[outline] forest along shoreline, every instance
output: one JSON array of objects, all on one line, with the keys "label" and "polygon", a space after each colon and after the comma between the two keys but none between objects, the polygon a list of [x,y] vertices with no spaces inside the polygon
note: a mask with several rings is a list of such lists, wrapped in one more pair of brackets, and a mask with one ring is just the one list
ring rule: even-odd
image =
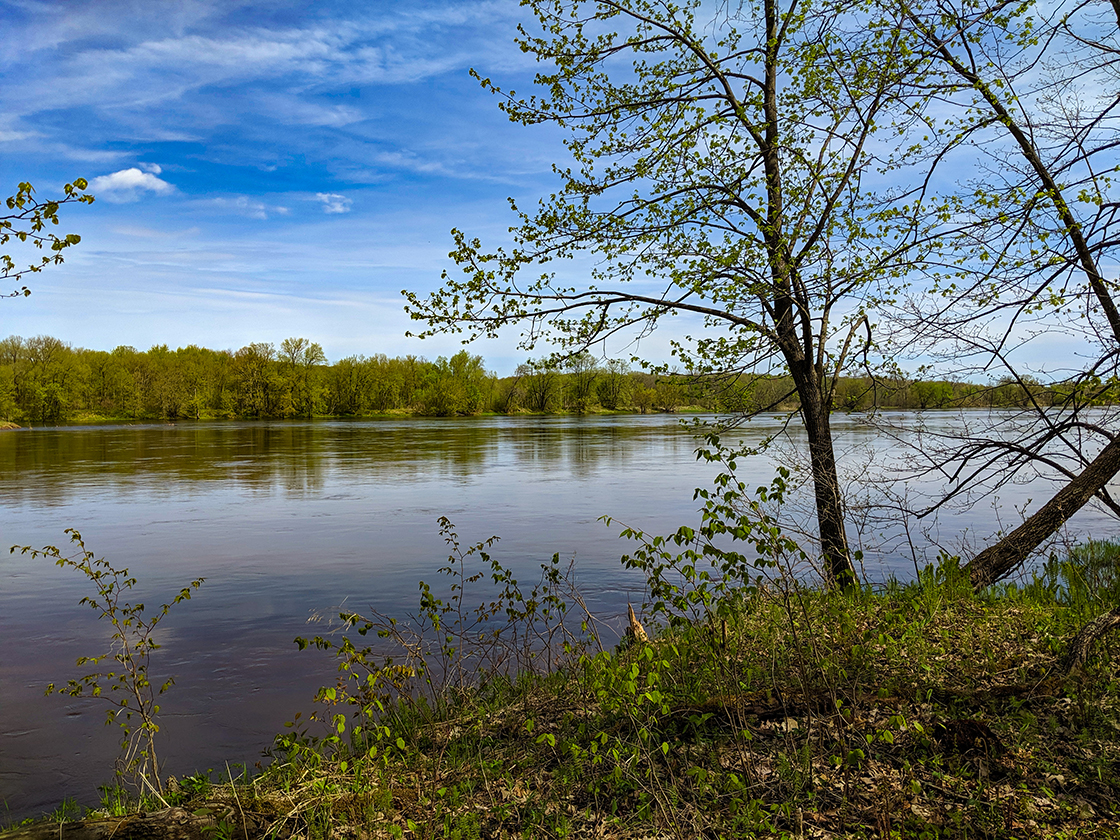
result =
[{"label": "forest along shoreline", "polygon": [[647,573],[649,604],[617,647],[604,650],[572,583],[555,566],[531,592],[508,579],[499,598],[475,613],[474,572],[506,573],[484,553],[488,545],[460,546],[451,531],[452,552],[439,588],[421,601],[420,614],[440,631],[426,637],[384,615],[342,614],[347,632],[298,640],[309,656],[331,656],[339,666],[337,683],[321,688],[312,718],[291,722],[256,768],[230,768],[177,779],[136,772],[145,763],[124,764],[95,809],[67,801],[41,821],[8,827],[10,840],[135,838],[282,837],[745,836],[1120,837],[1120,693],[1116,639],[1103,634],[1080,646],[1081,631],[1105,603],[1120,603],[1120,545],[1094,542],[1051,560],[1027,580],[976,590],[953,558],[925,569],[917,581],[850,590],[807,587],[794,576],[800,558],[782,538],[759,532],[761,560],[725,568],[725,576],[678,586],[689,559],[640,550],[625,560]]},{"label": "forest along shoreline", "polygon": [[[288,338],[280,344],[254,343],[235,351],[160,345],[143,352],[127,346],[105,351],[76,348],[54,337],[10,337],[0,340],[0,421],[31,425],[63,425],[75,423],[223,419],[348,418],[408,414],[448,417],[481,414],[695,411],[735,414],[798,408],[791,377],[774,375],[698,375],[633,371],[625,360],[601,359],[583,351],[559,363],[531,359],[519,365],[512,376],[500,377],[486,369],[485,360],[464,350],[448,358],[351,356],[329,364],[319,345],[302,338]],[[1011,408],[1062,405],[1075,397],[1083,405],[1118,403],[1120,384],[1045,384],[1028,376],[1006,377],[983,383],[913,378],[897,375],[874,377],[839,377],[831,403],[834,410],[961,408]]]}]

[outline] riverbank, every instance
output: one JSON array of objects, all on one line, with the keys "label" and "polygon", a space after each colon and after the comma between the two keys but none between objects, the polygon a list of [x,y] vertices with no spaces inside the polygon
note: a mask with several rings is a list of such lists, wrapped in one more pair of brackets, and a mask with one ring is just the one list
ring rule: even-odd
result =
[{"label": "riverbank", "polygon": [[[462,419],[472,417],[565,417],[658,414],[689,415],[706,413],[702,408],[688,407],[672,412],[650,412],[597,410],[579,413],[575,412],[536,412],[520,411],[504,414],[489,412],[448,417],[426,414],[420,411],[404,409],[358,415],[317,415],[312,418],[261,418],[211,415],[198,418],[178,418],[170,419],[153,416],[78,414],[68,418],[63,424],[41,424],[35,428],[91,427],[117,425],[132,425],[203,426],[213,423],[244,422],[261,423],[355,421],[415,419],[427,420],[438,419]],[[0,431],[19,430],[24,427],[12,422],[0,421]]]},{"label": "riverbank", "polygon": [[[824,592],[772,579],[723,599],[716,618],[669,627],[649,640],[634,638],[620,650],[600,652],[578,627],[585,614],[569,603],[575,634],[547,660],[528,654],[536,672],[512,681],[494,673],[473,688],[456,681],[455,663],[513,662],[507,642],[450,628],[452,658],[383,660],[330,636],[306,643],[339,660],[339,681],[320,692],[317,721],[295,721],[260,768],[168,781],[161,797],[149,796],[142,805],[178,818],[191,813],[205,836],[342,837],[1120,837],[1120,684],[1115,677],[1120,645],[1105,636],[1082,666],[1067,674],[1056,664],[1074,632],[1117,594],[1114,547],[1048,565],[1032,584],[975,595],[950,566],[926,572],[919,582],[847,594]],[[350,636],[359,645],[397,626],[353,618]],[[116,802],[101,817],[137,807]]]},{"label": "riverbank", "polygon": [[[91,413],[77,413],[67,418],[63,426],[128,425],[132,424],[197,425],[222,422],[288,422],[355,421],[393,419],[460,419],[474,417],[561,417],[634,416],[661,414],[688,416],[713,413],[700,406],[681,406],[669,412],[656,409],[641,411],[636,409],[616,410],[593,408],[585,411],[563,410],[541,412],[518,410],[506,413],[483,411],[470,414],[444,415],[426,413],[421,409],[396,409],[352,415],[339,415],[317,414],[312,417],[254,417],[229,414],[208,413],[198,417],[177,417],[171,418],[155,415],[110,415]],[[22,427],[10,422],[8,428],[17,429]],[[778,409],[782,411],[795,409],[787,405]],[[55,428],[50,423],[40,428]],[[0,420],[0,431],[5,427]]]}]

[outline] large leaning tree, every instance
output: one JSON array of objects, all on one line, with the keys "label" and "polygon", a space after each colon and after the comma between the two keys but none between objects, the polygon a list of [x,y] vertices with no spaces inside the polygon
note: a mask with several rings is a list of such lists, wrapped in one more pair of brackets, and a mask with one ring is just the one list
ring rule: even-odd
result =
[{"label": "large leaning tree", "polygon": [[[826,579],[843,586],[854,578],[828,415],[839,374],[868,357],[873,338],[867,305],[879,285],[903,274],[920,232],[911,228],[900,204],[885,202],[871,189],[884,164],[876,155],[905,135],[914,115],[899,106],[898,89],[921,73],[897,26],[884,23],[851,3],[828,0],[765,0],[722,5],[713,18],[710,4],[661,0],[527,0],[540,29],[521,29],[520,46],[543,66],[535,78],[539,96],[518,96],[488,79],[480,79],[513,121],[525,124],[551,123],[570,130],[571,167],[556,167],[561,188],[531,211],[517,210],[511,246],[491,249],[457,229],[452,256],[462,271],[425,299],[406,291],[410,316],[427,324],[423,334],[463,332],[469,339],[518,324],[525,349],[546,338],[570,355],[612,336],[647,332],[666,317],[687,312],[704,320],[703,334],[675,343],[675,352],[687,369],[704,373],[773,370],[788,374],[794,383],[808,444],[820,548]],[[595,266],[576,284],[552,270],[557,262],[578,255],[592,255]]]},{"label": "large leaning tree", "polygon": [[[1035,3],[1028,0],[914,0],[901,14],[913,48],[929,56],[923,89],[937,88],[943,122],[930,147],[931,166],[923,182],[932,192],[939,183],[956,184],[932,203],[953,209],[940,226],[943,259],[922,264],[933,281],[929,294],[909,296],[903,316],[913,342],[969,375],[993,371],[1021,387],[1023,410],[975,418],[966,434],[935,447],[928,435],[918,456],[951,479],[950,489],[926,510],[931,511],[958,498],[996,492],[1004,483],[1045,474],[1055,482],[1055,492],[1021,524],[969,560],[967,568],[975,586],[988,586],[1016,569],[1092,498],[1120,516],[1120,505],[1107,486],[1120,470],[1120,440],[1116,412],[1100,405],[1115,402],[1120,363],[1120,311],[1115,300],[1120,259],[1120,38],[1120,2]],[[1051,362],[1046,373],[1055,384],[1044,390],[1033,387],[1023,357],[1047,358],[1045,349],[1060,341],[1073,348],[1073,360]]]},{"label": "large leaning tree", "polygon": [[[37,255],[32,260],[22,260],[7,253],[0,254],[0,280],[5,284],[21,284],[28,274],[40,272],[46,265],[62,263],[63,259],[62,251],[80,242],[80,235],[74,234],[57,235],[51,228],[59,224],[59,211],[62,205],[72,203],[92,203],[95,197],[85,192],[88,186],[84,178],[65,184],[61,198],[41,200],[36,197],[34,188],[27,182],[20,182],[16,194],[6,199],[4,208],[0,209],[0,246],[18,243],[49,253]],[[30,295],[31,291],[26,285],[20,285],[11,292],[0,290],[0,297],[17,297]]]}]

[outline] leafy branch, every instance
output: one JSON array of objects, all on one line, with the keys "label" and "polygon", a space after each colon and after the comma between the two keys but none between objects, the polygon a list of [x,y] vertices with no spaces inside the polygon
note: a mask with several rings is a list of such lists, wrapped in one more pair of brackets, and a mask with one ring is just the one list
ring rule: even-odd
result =
[{"label": "leafy branch", "polygon": [[[26,268],[19,268],[10,254],[0,254],[0,279],[19,282],[25,274],[40,272],[46,265],[63,263],[62,251],[80,242],[81,236],[72,233],[61,236],[49,231],[47,225],[59,225],[58,213],[62,205],[73,203],[92,204],[95,197],[85,192],[89,183],[81,177],[63,187],[64,197],[56,200],[39,201],[35,196],[35,190],[29,182],[19,182],[16,194],[5,199],[8,215],[0,215],[0,247],[14,238],[22,243],[29,243],[39,250],[46,248],[51,252],[28,264]],[[28,296],[31,292],[27,285],[0,297]]]},{"label": "leafy branch", "polygon": [[78,657],[77,666],[92,665],[95,669],[58,687],[53,683],[47,686],[46,694],[60,693],[74,697],[99,697],[108,701],[106,725],[116,722],[122,731],[121,752],[117,762],[117,777],[132,776],[138,787],[145,785],[162,794],[155,738],[158,731],[159,698],[175,681],[171,676],[157,689],[148,678],[151,653],[161,647],[154,639],[155,629],[174,605],[191,598],[193,590],[200,587],[205,578],[196,578],[152,615],[145,617],[145,605],[124,600],[137,581],[126,568],[115,568],[103,558],[97,559],[86,547],[77,529],[65,529],[77,551],[67,557],[56,545],[34,550],[31,546],[12,546],[9,552],[52,559],[57,566],[73,568],[85,575],[97,590],[96,596],[83,598],[79,603],[88,606],[111,623],[114,629],[109,650],[99,655]]}]

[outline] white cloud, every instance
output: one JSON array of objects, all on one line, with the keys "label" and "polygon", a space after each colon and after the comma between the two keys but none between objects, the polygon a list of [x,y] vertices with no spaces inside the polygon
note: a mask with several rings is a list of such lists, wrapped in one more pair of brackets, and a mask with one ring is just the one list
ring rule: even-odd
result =
[{"label": "white cloud", "polygon": [[293,125],[301,125],[334,128],[340,128],[360,122],[366,118],[360,109],[343,105],[326,105],[316,102],[306,101],[292,96],[290,92],[282,92],[274,94],[260,93],[256,95],[253,107],[257,112],[268,114],[278,122]]},{"label": "white cloud", "polygon": [[286,215],[290,212],[287,207],[276,205],[269,205],[247,196],[238,196],[232,199],[222,198],[217,198],[212,201],[217,206],[234,212],[252,219],[261,220],[267,220],[271,214],[280,215]]},{"label": "white cloud", "polygon": [[316,193],[316,199],[323,203],[323,211],[328,214],[340,214],[350,212],[352,205],[352,200],[340,194],[328,193]]},{"label": "white cloud", "polygon": [[12,142],[25,139],[29,139],[38,135],[36,133],[14,130],[8,130],[0,128],[0,142]]},{"label": "white cloud", "polygon": [[103,198],[111,202],[120,203],[138,201],[141,192],[152,192],[158,195],[166,195],[175,191],[175,187],[150,172],[144,172],[135,166],[109,174],[94,178],[90,183],[90,191],[99,198]]},{"label": "white cloud", "polygon": [[157,164],[140,162],[138,165],[143,171],[154,175],[158,175],[162,173],[162,167]]}]

